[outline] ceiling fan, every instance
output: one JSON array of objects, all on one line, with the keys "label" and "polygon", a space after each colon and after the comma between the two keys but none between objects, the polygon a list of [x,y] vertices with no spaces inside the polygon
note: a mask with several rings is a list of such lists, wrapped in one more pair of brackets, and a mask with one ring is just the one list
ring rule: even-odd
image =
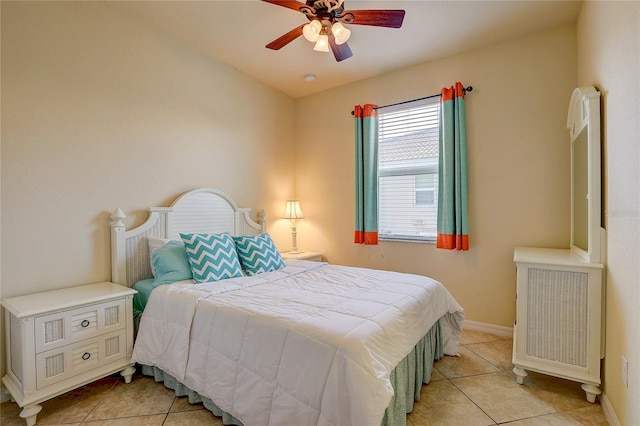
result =
[{"label": "ceiling fan", "polygon": [[308,0],[304,3],[294,0],[263,0],[263,1],[298,11],[303,13],[310,22],[299,26],[266,45],[268,49],[278,50],[303,34],[308,41],[315,42],[314,50],[328,52],[330,48],[338,62],[350,57],[354,54],[346,43],[351,33],[343,24],[378,26],[390,28],[401,28],[405,14],[405,10],[344,10],[344,0]]}]

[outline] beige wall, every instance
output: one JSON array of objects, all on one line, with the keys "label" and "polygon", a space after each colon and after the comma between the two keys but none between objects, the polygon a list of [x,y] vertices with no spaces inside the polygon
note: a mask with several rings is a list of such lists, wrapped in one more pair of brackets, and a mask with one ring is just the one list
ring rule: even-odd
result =
[{"label": "beige wall", "polygon": [[135,216],[127,224],[144,219],[143,209],[152,205],[167,205],[181,192],[206,185],[225,191],[243,206],[280,212],[284,199],[293,195],[292,160],[294,103],[290,98],[125,17],[115,13],[103,4],[87,2],[51,3],[2,3],[2,211],[3,297],[110,278],[108,216],[116,206]]},{"label": "beige wall", "polygon": [[166,206],[180,193],[200,186],[222,189],[244,207],[267,210],[271,215],[270,232],[283,235],[280,239],[288,243],[288,224],[277,219],[286,199],[293,196],[293,138],[294,100],[125,16],[121,16],[102,3],[84,2],[2,2],[2,215],[2,267],[1,286],[2,298],[110,279],[109,215],[117,206],[130,216],[126,221],[127,227],[144,220],[146,206]]},{"label": "beige wall", "polygon": [[[298,100],[296,124],[296,192],[307,218],[298,225],[298,246],[305,249],[323,251],[330,262],[424,274],[442,281],[465,309],[467,319],[487,323],[511,327],[515,316],[515,266],[512,260],[514,246],[569,247],[569,155],[568,134],[565,128],[568,103],[576,81],[576,51],[575,26],[571,25],[529,37],[495,45],[411,68]],[[475,87],[466,99],[469,148],[469,192],[470,252],[441,251],[431,244],[381,242],[378,246],[361,246],[353,244],[354,204],[354,163],[352,107],[356,104],[375,103],[382,105],[439,93],[441,87],[452,85],[456,80]]]},{"label": "beige wall", "polygon": [[[606,352],[603,371],[604,391],[621,424],[628,425],[640,423],[640,279],[640,23],[640,2],[584,2],[577,25],[578,55],[578,85],[593,85],[602,92],[604,183],[604,225],[607,231],[607,255]],[[629,387],[625,388],[622,379],[622,356],[629,360]]]}]

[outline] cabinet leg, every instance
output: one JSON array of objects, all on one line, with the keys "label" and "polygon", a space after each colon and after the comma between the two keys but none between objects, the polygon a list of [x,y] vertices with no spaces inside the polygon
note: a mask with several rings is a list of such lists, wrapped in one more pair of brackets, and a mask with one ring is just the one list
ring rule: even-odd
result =
[{"label": "cabinet leg", "polygon": [[518,384],[522,385],[524,382],[524,378],[528,375],[526,371],[522,368],[515,366],[512,371],[516,376],[516,380]]},{"label": "cabinet leg", "polygon": [[588,402],[593,403],[594,403],[597,395],[601,394],[601,391],[598,387],[591,384],[586,384],[586,383],[581,385],[581,388],[585,391]]},{"label": "cabinet leg", "polygon": [[33,426],[36,424],[37,418],[38,413],[42,410],[42,405],[35,405],[25,406],[19,415],[20,417],[26,419],[26,426]]},{"label": "cabinet leg", "polygon": [[133,374],[134,374],[136,370],[135,369],[133,366],[129,366],[120,372],[120,374],[124,377],[125,381],[127,384],[131,382]]}]

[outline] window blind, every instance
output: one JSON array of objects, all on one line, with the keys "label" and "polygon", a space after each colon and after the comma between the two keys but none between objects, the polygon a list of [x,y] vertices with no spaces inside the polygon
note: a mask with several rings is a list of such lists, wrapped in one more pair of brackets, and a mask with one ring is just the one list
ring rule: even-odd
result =
[{"label": "window blind", "polygon": [[439,96],[379,109],[378,173],[378,213],[379,239],[386,240],[435,241],[436,236],[438,172],[439,117],[440,101]]}]

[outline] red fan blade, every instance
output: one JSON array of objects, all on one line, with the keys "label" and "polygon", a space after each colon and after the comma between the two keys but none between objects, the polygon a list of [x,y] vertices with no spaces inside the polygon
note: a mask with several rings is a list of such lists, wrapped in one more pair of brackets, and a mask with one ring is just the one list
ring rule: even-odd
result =
[{"label": "red fan blade", "polygon": [[335,57],[336,61],[340,62],[341,61],[350,58],[353,54],[350,48],[346,42],[340,45],[335,42],[335,36],[329,31],[328,37],[329,43]]},{"label": "red fan blade", "polygon": [[405,14],[405,10],[350,10],[342,14],[342,16],[351,14],[354,18],[353,22],[344,22],[350,24],[363,25],[378,26],[392,28],[401,28]]},{"label": "red fan blade", "polygon": [[299,11],[301,6],[306,6],[306,4],[305,3],[301,3],[294,0],[261,0],[268,3],[269,3]]},{"label": "red fan blade", "polygon": [[302,24],[268,44],[266,46],[267,48],[275,50],[279,50],[280,49],[298,37],[303,34],[303,28],[305,24]]}]

